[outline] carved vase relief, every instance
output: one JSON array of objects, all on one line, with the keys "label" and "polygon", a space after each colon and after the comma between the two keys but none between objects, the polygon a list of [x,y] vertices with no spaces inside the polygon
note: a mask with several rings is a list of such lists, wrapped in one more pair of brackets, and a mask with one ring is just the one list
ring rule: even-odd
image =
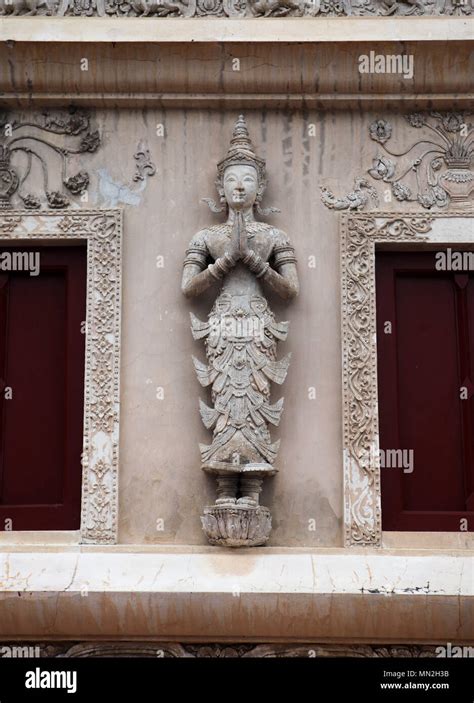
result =
[{"label": "carved vase relief", "polygon": [[254,212],[265,214],[260,205],[266,184],[265,162],[256,156],[244,119],[241,115],[235,125],[227,156],[218,165],[217,187],[220,197],[221,209],[210,200],[211,210],[227,212],[227,222],[206,228],[192,237],[184,262],[182,289],[187,297],[197,296],[212,285],[220,285],[220,290],[206,323],[190,314],[193,339],[205,341],[207,363],[194,359],[197,376],[201,386],[211,388],[211,407],[200,401],[201,418],[206,428],[213,431],[212,443],[200,446],[203,470],[216,477],[217,497],[214,505],[205,508],[202,518],[203,529],[211,543],[226,546],[250,546],[266,544],[271,530],[271,515],[269,509],[258,504],[264,478],[275,475],[279,441],[272,441],[268,426],[279,424],[283,408],[283,398],[272,404],[270,400],[270,383],[283,384],[288,370],[291,355],[277,360],[277,342],[287,338],[289,322],[276,322],[265,295],[265,286],[286,300],[298,294],[298,280],[294,250],[286,234],[278,229],[255,219]]},{"label": "carved vase relief", "polygon": [[[417,204],[428,210],[451,206],[471,208],[474,191],[474,172],[471,167],[474,157],[474,125],[468,118],[468,113],[451,111],[445,112],[432,111],[406,114],[405,118],[410,127],[420,131],[420,137],[399,152],[388,146],[394,131],[392,124],[384,119],[377,119],[370,124],[368,130],[370,138],[380,145],[368,173],[371,178],[383,184],[388,184],[389,189],[385,188],[385,202],[396,201]],[[321,200],[328,209],[358,211],[378,208],[379,198],[376,189],[364,178],[355,178],[354,189],[346,195],[338,197],[325,186],[321,186]]]},{"label": "carved vase relief", "polygon": [[467,119],[467,114],[458,112],[430,112],[409,113],[405,118],[411,127],[420,131],[420,137],[401,152],[388,148],[387,143],[391,140],[393,129],[390,123],[382,119],[375,120],[369,127],[370,137],[379,144],[380,151],[373,161],[372,167],[368,172],[371,177],[389,184],[394,198],[399,201],[417,202],[425,208],[446,207],[451,201],[457,205],[468,202],[474,189],[474,173],[471,169],[474,152],[474,125]]}]

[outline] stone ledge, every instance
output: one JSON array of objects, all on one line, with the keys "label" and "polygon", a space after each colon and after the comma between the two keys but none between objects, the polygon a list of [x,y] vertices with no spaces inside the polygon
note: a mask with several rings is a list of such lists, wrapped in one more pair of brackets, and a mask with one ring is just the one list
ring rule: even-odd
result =
[{"label": "stone ledge", "polygon": [[358,17],[306,18],[253,18],[241,19],[219,18],[157,18],[43,17],[12,17],[2,18],[0,24],[0,40],[20,42],[139,42],[162,43],[191,42],[195,43],[260,42],[283,43],[294,42],[302,43],[396,41],[472,41],[474,37],[474,19],[459,17],[416,17],[394,18],[384,17],[364,18]]},{"label": "stone ledge", "polygon": [[[433,556],[333,553],[267,554],[262,550],[199,552],[184,554],[119,552],[116,546],[113,550],[69,552],[12,552],[0,556],[0,637],[17,639],[158,638],[186,641],[342,641],[435,643],[440,642],[474,642],[474,558],[473,554]],[[420,599],[420,607],[413,608],[413,598]]]}]

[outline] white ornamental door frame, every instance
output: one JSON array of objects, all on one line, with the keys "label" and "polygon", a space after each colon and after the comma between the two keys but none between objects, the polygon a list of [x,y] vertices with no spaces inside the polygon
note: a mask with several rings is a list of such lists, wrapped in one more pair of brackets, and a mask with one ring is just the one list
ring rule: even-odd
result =
[{"label": "white ornamental door frame", "polygon": [[382,546],[377,374],[376,306],[375,289],[375,249],[380,244],[389,249],[391,245],[409,250],[474,245],[474,218],[466,211],[427,214],[413,213],[375,212],[343,215],[341,219],[341,271],[342,293],[341,299],[343,408],[344,521],[346,546]]},{"label": "white ornamental door frame", "polygon": [[87,303],[85,353],[82,499],[80,539],[81,543],[98,544],[112,544],[117,542],[118,502],[119,409],[121,300],[121,256],[122,210],[87,210],[56,211],[6,210],[0,211],[0,241],[18,244],[87,242]]}]

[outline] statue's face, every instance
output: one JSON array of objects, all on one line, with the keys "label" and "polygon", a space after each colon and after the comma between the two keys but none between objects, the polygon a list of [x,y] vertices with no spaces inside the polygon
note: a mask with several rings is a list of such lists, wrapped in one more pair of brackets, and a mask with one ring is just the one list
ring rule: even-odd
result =
[{"label": "statue's face", "polygon": [[234,165],[226,168],[224,172],[223,184],[225,197],[229,207],[235,210],[246,210],[252,207],[256,199],[258,188],[258,175],[255,167],[248,165]]}]

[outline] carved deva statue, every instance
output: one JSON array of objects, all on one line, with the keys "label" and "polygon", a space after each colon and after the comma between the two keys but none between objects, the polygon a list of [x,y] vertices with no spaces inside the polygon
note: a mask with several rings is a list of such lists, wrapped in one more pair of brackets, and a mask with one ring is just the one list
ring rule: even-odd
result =
[{"label": "carved deva statue", "polygon": [[280,443],[271,439],[269,425],[278,426],[283,408],[283,398],[272,404],[270,400],[270,383],[283,384],[289,366],[290,356],[277,360],[277,341],[286,339],[289,323],[276,321],[264,294],[265,289],[273,291],[286,300],[296,296],[299,288],[294,251],[286,233],[255,219],[254,213],[267,214],[260,206],[266,183],[265,162],[256,156],[244,119],[241,115],[236,122],[227,156],[218,163],[216,185],[220,196],[221,208],[208,199],[213,212],[227,212],[227,221],[201,230],[192,238],[184,260],[182,291],[188,297],[198,296],[212,285],[220,288],[206,323],[191,315],[192,334],[195,340],[204,340],[207,364],[193,358],[200,385],[211,388],[212,407],[200,401],[200,413],[205,427],[213,431],[212,444],[200,446],[203,470],[215,476],[217,483],[217,498],[214,505],[204,509],[203,528],[211,544],[227,546],[251,546],[265,544],[271,532],[271,515],[268,509],[258,504],[264,478],[275,474],[277,470],[274,465]]}]

